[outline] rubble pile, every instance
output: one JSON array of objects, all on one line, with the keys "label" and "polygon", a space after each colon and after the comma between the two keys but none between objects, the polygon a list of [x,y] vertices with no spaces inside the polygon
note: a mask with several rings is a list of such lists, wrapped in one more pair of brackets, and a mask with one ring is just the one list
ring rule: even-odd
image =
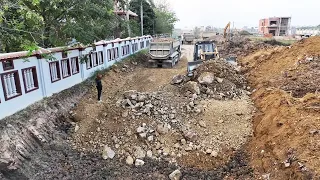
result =
[{"label": "rubble pile", "polygon": [[194,99],[204,99],[211,98],[219,100],[228,99],[235,99],[241,97],[245,93],[249,94],[250,87],[248,87],[245,79],[239,72],[240,68],[235,66],[223,59],[218,60],[210,61],[205,62],[201,65],[195,70],[192,78],[188,79],[188,78],[177,75],[172,79],[172,83],[181,86],[181,90],[183,94]]},{"label": "rubble pile", "polygon": [[[151,117],[155,120],[159,122],[166,123],[174,123],[177,125],[181,126],[181,119],[184,115],[180,112],[184,112],[186,103],[185,103],[182,98],[181,102],[172,100],[172,94],[163,92],[152,92],[148,93],[138,92],[135,90],[131,90],[125,92],[121,98],[117,101],[116,105],[125,109],[125,110],[122,114],[123,118],[129,117],[133,120],[144,116]],[[178,116],[178,112],[183,115]]]}]

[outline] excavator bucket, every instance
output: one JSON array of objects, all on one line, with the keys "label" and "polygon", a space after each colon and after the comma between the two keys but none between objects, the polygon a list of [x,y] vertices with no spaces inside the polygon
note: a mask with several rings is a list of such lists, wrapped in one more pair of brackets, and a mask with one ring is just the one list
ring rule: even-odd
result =
[{"label": "excavator bucket", "polygon": [[187,68],[188,74],[189,77],[193,76],[193,74],[194,70],[204,62],[203,60],[197,60],[199,61],[188,62],[188,68],[187,66],[188,70]]}]

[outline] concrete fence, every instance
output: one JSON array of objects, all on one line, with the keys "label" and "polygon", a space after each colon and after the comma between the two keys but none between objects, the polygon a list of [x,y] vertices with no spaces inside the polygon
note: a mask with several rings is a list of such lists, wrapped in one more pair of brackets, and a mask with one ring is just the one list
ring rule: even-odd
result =
[{"label": "concrete fence", "polygon": [[[67,89],[85,80],[92,75],[95,71],[107,68],[119,61],[148,47],[152,37],[150,36],[144,36],[135,38],[119,39],[108,41],[98,41],[94,46],[70,48],[52,48],[39,50],[35,52],[27,57],[28,52],[20,52],[0,54],[0,119],[13,114],[40,100],[45,97],[48,97],[63,90]],[[80,61],[83,56],[88,57],[86,62],[82,63]],[[48,52],[53,59],[48,61]]]}]

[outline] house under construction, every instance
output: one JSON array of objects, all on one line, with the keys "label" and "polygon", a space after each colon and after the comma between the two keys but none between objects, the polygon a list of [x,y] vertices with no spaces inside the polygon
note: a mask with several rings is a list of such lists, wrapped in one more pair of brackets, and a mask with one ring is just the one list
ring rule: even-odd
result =
[{"label": "house under construction", "polygon": [[259,22],[259,33],[262,34],[266,35],[271,34],[274,36],[285,36],[289,35],[289,31],[291,22],[291,17],[270,17],[272,18],[261,19]]}]

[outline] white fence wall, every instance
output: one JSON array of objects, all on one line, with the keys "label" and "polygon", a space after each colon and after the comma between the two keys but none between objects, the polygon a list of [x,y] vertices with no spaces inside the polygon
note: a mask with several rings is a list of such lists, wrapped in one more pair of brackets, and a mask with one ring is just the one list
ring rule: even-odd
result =
[{"label": "white fence wall", "polygon": [[[13,114],[40,100],[45,97],[48,97],[63,90],[67,89],[85,80],[92,75],[95,71],[107,68],[111,66],[115,63],[143,49],[147,48],[147,44],[152,40],[151,36],[122,39],[118,39],[111,41],[101,41],[97,43],[95,47],[77,48],[71,48],[67,49],[61,48],[53,48],[49,49],[55,60],[49,61],[43,57],[41,52],[34,53],[31,57],[23,58],[28,52],[18,52],[14,53],[0,54],[0,119]],[[84,55],[89,55],[88,62],[81,64],[79,58]],[[141,42],[145,46],[141,48]],[[136,46],[137,43],[136,49],[132,48]]]}]

